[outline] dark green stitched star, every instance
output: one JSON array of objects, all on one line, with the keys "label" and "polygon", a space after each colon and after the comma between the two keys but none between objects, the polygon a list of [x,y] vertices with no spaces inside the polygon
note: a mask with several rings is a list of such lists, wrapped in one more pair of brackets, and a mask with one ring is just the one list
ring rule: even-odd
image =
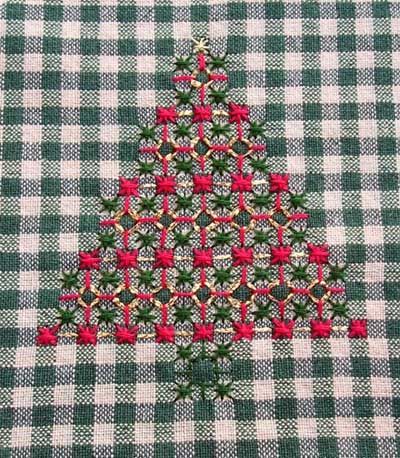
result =
[{"label": "dark green stitched star", "polygon": [[227,91],[219,90],[215,90],[211,89],[210,93],[210,97],[211,97],[214,103],[225,103],[226,101],[227,95]]},{"label": "dark green stitched star", "polygon": [[258,194],[260,195],[255,195],[253,199],[252,198],[252,202],[255,207],[262,208],[266,208],[270,206],[271,202],[271,196],[268,194]]},{"label": "dark green stitched star", "polygon": [[174,230],[174,235],[175,247],[183,247],[189,245],[193,231],[188,232],[186,233],[175,231]]},{"label": "dark green stitched star", "polygon": [[192,399],[193,395],[193,388],[191,383],[187,384],[183,384],[177,385],[176,390],[176,400],[179,400]]},{"label": "dark green stitched star", "polygon": [[119,206],[119,201],[118,197],[116,197],[112,199],[108,199],[102,198],[102,211],[106,211],[110,213],[117,211]]},{"label": "dark green stitched star", "polygon": [[306,235],[306,231],[304,230],[296,231],[298,230],[291,229],[291,231],[289,235],[293,244],[296,243],[302,243],[305,241]]},{"label": "dark green stitched star", "polygon": [[225,383],[217,383],[215,387],[216,399],[220,398],[218,399],[232,398],[232,383],[228,383],[224,384]]},{"label": "dark green stitched star", "polygon": [[251,159],[251,166],[255,171],[259,171],[265,173],[267,173],[268,169],[268,167],[266,159]]},{"label": "dark green stitched star", "polygon": [[229,281],[230,281],[232,274],[232,269],[230,268],[226,268],[228,269],[215,269],[214,276],[217,284],[222,284]]},{"label": "dark green stitched star", "polygon": [[149,247],[153,247],[156,241],[156,235],[152,233],[137,233],[136,241],[140,244],[140,248]]},{"label": "dark green stitched star", "polygon": [[72,271],[68,272],[64,272],[63,271],[61,280],[62,286],[63,288],[68,289],[76,288],[78,285],[78,272]]},{"label": "dark green stitched star", "polygon": [[249,138],[255,138],[259,137],[260,138],[264,138],[265,136],[265,127],[263,123],[253,122],[251,122],[249,128]]},{"label": "dark green stitched star", "polygon": [[152,308],[150,307],[145,307],[141,308],[138,308],[137,311],[136,319],[136,323],[142,322],[146,324],[148,323],[152,323],[156,320],[156,316],[152,313]]},{"label": "dark green stitched star", "polygon": [[232,357],[230,352],[231,350],[231,343],[221,343],[217,345],[212,355],[212,359],[216,360],[225,359],[229,359],[229,361]]},{"label": "dark green stitched star", "polygon": [[230,244],[232,240],[232,236],[233,232],[232,231],[228,231],[226,232],[222,231],[215,233],[215,234],[212,239],[214,243],[214,246],[221,246]]},{"label": "dark green stitched star", "polygon": [[211,58],[210,65],[211,70],[219,69],[224,69],[226,68],[226,64],[225,57],[212,56]]},{"label": "dark green stitched star", "polygon": [[191,209],[193,205],[192,197],[181,196],[177,196],[177,201],[176,206],[177,204],[178,209],[182,210],[187,209]]},{"label": "dark green stitched star", "polygon": [[139,171],[140,174],[153,174],[153,173],[155,169],[155,162],[138,161]]},{"label": "dark green stitched star", "polygon": [[191,344],[184,346],[182,345],[177,347],[177,356],[175,360],[180,360],[178,359],[185,360],[191,360],[193,353],[192,344]]},{"label": "dark green stitched star", "polygon": [[150,270],[141,270],[140,272],[139,270],[138,280],[139,284],[147,287],[151,287],[153,286],[154,278],[154,272]]},{"label": "dark green stitched star", "polygon": [[175,63],[175,70],[178,71],[182,71],[186,70],[190,71],[191,67],[191,56],[187,57],[177,57]]},{"label": "dark green stitched star", "polygon": [[177,139],[184,138],[191,138],[191,126],[181,123],[176,125],[175,134],[175,135]]},{"label": "dark green stitched star", "polygon": [[307,271],[308,267],[307,265],[303,266],[297,265],[299,266],[293,266],[292,269],[292,279],[295,280],[299,280],[310,281],[310,277]]},{"label": "dark green stitched star", "polygon": [[256,266],[254,269],[254,277],[255,281],[271,281],[269,270],[270,269],[258,267]]},{"label": "dark green stitched star", "polygon": [[222,175],[224,172],[228,172],[230,170],[230,166],[227,158],[223,158],[219,159],[215,158],[212,158],[212,165],[213,171]]},{"label": "dark green stitched star", "polygon": [[272,312],[270,303],[267,304],[259,305],[256,311],[253,312],[256,322],[257,321],[264,319],[268,319],[272,316],[271,315]]},{"label": "dark green stitched star", "polygon": [[327,280],[335,282],[336,281],[345,281],[346,273],[346,266],[333,265],[329,265],[330,272]]},{"label": "dark green stitched star", "polygon": [[348,308],[346,303],[334,303],[336,304],[332,304],[331,311],[332,309],[332,316],[334,317],[338,317],[347,318],[348,316]]},{"label": "dark green stitched star", "polygon": [[294,303],[294,309],[295,317],[296,319],[300,318],[303,319],[307,318],[309,314],[309,310],[307,304],[305,303]]},{"label": "dark green stitched star", "polygon": [[183,323],[187,321],[192,322],[192,318],[191,320],[193,310],[193,306],[191,307],[175,307],[174,313],[175,317],[175,323]]},{"label": "dark green stitched star", "polygon": [[216,307],[215,310],[214,318],[214,322],[224,322],[229,321],[231,320],[232,312],[231,308],[227,307]]},{"label": "dark green stitched star", "polygon": [[305,193],[301,194],[291,194],[290,197],[290,202],[293,208],[297,209],[300,208],[306,208],[306,201],[307,197]]},{"label": "dark green stitched star", "polygon": [[193,271],[183,270],[185,269],[181,270],[178,270],[178,273],[176,281],[178,286],[188,284],[188,285],[192,285],[194,281],[193,278]]},{"label": "dark green stitched star", "polygon": [[178,106],[183,105],[190,104],[191,102],[191,92],[189,91],[177,91],[176,96],[178,103],[177,101]]},{"label": "dark green stitched star", "polygon": [[270,238],[270,231],[255,230],[254,233],[254,242],[255,244],[268,243]]},{"label": "dark green stitched star", "polygon": [[140,212],[141,211],[153,211],[153,213],[156,209],[156,199],[154,198],[150,198],[144,197],[140,200],[139,205]]},{"label": "dark green stitched star", "polygon": [[63,309],[59,308],[58,311],[58,319],[59,319],[62,326],[66,325],[66,326],[75,324],[75,311],[77,310]]},{"label": "dark green stitched star", "polygon": [[110,248],[114,248],[115,246],[116,241],[115,238],[115,234],[111,232],[106,232],[108,233],[102,233],[98,235],[101,247],[105,249]]},{"label": "dark green stitched star", "polygon": [[231,195],[215,195],[213,199],[213,209],[225,209],[232,210]]},{"label": "dark green stitched star", "polygon": [[107,325],[108,325],[112,324],[115,320],[116,316],[116,311],[114,310],[99,308],[98,311],[98,319],[99,323],[103,323]]},{"label": "dark green stitched star", "polygon": [[224,137],[228,137],[230,134],[230,125],[228,124],[213,123],[211,127],[211,137],[213,138],[221,136]]},{"label": "dark green stitched star", "polygon": [[120,284],[120,280],[119,276],[116,271],[101,271],[101,275],[100,282],[101,286],[105,288],[109,285],[110,285],[115,288]]},{"label": "dark green stitched star", "polygon": [[156,128],[154,127],[150,127],[146,126],[142,128],[140,134],[140,139],[143,140],[155,140],[156,136]]},{"label": "dark green stitched star", "polygon": [[177,159],[175,163],[175,165],[176,169],[180,172],[187,173],[191,173],[191,172],[193,169],[193,161],[190,159],[184,160],[186,159]]}]

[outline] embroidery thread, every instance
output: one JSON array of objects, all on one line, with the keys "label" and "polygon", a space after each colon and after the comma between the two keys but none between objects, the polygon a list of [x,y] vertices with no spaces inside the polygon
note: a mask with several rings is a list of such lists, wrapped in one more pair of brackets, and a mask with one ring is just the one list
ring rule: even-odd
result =
[{"label": "embroidery thread", "polygon": [[250,120],[249,107],[227,100],[227,77],[224,59],[210,55],[205,39],[196,42],[192,56],[177,59],[175,65],[176,105],[157,108],[155,125],[142,128],[139,155],[134,177],[120,177],[118,195],[112,199],[103,199],[103,210],[109,215],[100,222],[99,244],[94,250],[79,253],[79,269],[63,273],[58,320],[53,327],[39,327],[37,339],[38,345],[56,345],[60,336],[75,338],[78,345],[96,345],[99,339],[112,337],[118,345],[134,344],[140,339],[152,339],[161,344],[176,344],[177,363],[184,366],[178,372],[186,382],[177,383],[177,399],[191,398],[197,389],[203,398],[211,390],[217,398],[231,397],[233,390],[226,364],[232,357],[232,344],[241,341],[250,341],[259,333],[271,333],[273,339],[291,339],[295,333],[309,333],[312,339],[329,338],[332,332],[346,330],[349,338],[363,338],[367,336],[366,320],[348,320],[348,307],[345,301],[345,268],[329,263],[330,247],[307,242],[307,225],[306,196],[290,191],[288,174],[270,173],[266,158],[264,125]]}]

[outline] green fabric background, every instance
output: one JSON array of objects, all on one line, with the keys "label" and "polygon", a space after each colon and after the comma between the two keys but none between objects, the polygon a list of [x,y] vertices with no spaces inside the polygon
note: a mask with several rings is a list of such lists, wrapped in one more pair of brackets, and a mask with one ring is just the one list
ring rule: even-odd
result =
[{"label": "green fabric background", "polygon": [[[400,455],[399,263],[399,159],[397,151],[400,111],[400,3],[383,1],[337,2],[187,1],[113,0],[91,1],[5,1],[0,7],[0,117],[3,159],[1,169],[2,200],[0,269],[0,457],[14,457],[215,457],[392,457]],[[309,193],[310,233],[314,242],[329,242],[337,260],[348,263],[347,295],[352,317],[368,318],[369,337],[365,340],[334,339],[326,341],[300,340],[273,342],[269,339],[239,345],[234,363],[240,394],[235,401],[195,401],[173,404],[166,393],[174,380],[174,349],[149,343],[129,348],[104,343],[95,348],[79,348],[68,341],[55,348],[35,348],[36,325],[52,322],[59,292],[59,271],[76,266],[76,251],[92,248],[97,233],[100,196],[116,194],[118,175],[129,176],[135,152],[136,125],[153,122],[156,105],[173,103],[172,75],[174,55],[190,54],[190,37],[209,36],[214,54],[228,54],[231,100],[250,104],[252,118],[266,121],[270,170],[291,173],[298,189]]]}]

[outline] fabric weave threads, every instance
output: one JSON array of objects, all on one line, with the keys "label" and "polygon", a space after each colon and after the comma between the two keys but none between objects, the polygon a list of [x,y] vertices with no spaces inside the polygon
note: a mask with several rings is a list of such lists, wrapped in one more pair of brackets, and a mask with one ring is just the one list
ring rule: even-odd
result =
[{"label": "fabric weave threads", "polygon": [[[349,314],[345,299],[345,268],[329,263],[329,246],[307,243],[306,195],[290,193],[288,174],[268,173],[263,124],[251,121],[248,107],[229,101],[224,59],[209,54],[207,39],[195,41],[193,54],[176,60],[177,73],[172,79],[176,85],[177,105],[156,108],[156,125],[142,128],[138,162],[133,178],[120,177],[119,199],[103,200],[109,215],[99,223],[106,231],[99,234],[100,246],[79,254],[79,271],[64,272],[57,326],[38,328],[37,345],[57,345],[58,336],[75,336],[78,345],[97,345],[99,337],[113,336],[118,344],[135,344],[138,339],[151,337],[149,325],[153,326],[155,342],[178,344],[177,359],[187,364],[183,385],[177,377],[177,400],[196,397],[195,386],[203,399],[210,391],[221,398],[233,396],[233,385],[220,377],[220,365],[233,357],[227,337],[232,332],[231,341],[252,340],[260,326],[270,323],[273,339],[292,339],[294,332],[309,324],[311,338],[329,338],[335,318],[344,320]],[[350,320],[348,338],[367,338],[366,320]],[[199,380],[194,367],[199,364],[212,367],[208,380]],[[182,337],[190,337],[193,343],[184,342]],[[77,321],[83,312],[84,325]],[[217,353],[221,344],[225,354]],[[218,332],[225,341],[216,340]]]},{"label": "fabric weave threads", "polygon": [[[272,2],[174,1],[163,2],[111,0],[81,4],[70,1],[7,1],[0,6],[0,69],[2,156],[1,178],[2,200],[0,271],[1,279],[0,347],[0,447],[5,456],[150,456],[163,457],[228,456],[291,457],[302,456],[375,457],[398,456],[399,401],[398,302],[399,291],[397,126],[398,112],[398,22],[400,14],[398,2]],[[236,400],[174,401],[175,346],[141,339],[134,345],[118,345],[111,339],[100,339],[96,347],[77,345],[67,338],[55,347],[36,347],[37,326],[53,322],[59,291],[58,273],[77,264],[76,253],[91,250],[99,223],[98,196],[114,196],[118,190],[117,176],[132,176],[132,161],[137,159],[132,140],[137,131],[133,125],[152,123],[156,116],[154,106],[169,106],[174,95],[170,80],[171,56],[189,53],[191,36],[210,36],[212,54],[230,56],[227,62],[232,101],[250,106],[251,117],[267,122],[268,166],[278,174],[289,173],[292,191],[307,194],[310,212],[308,240],[316,244],[329,243],[333,262],[347,262],[346,297],[354,318],[368,318],[367,339],[340,337],[313,339],[295,333],[292,340],[270,340],[271,328],[251,341],[236,341],[232,375],[240,396]],[[204,379],[211,367],[195,366],[197,376]]]}]

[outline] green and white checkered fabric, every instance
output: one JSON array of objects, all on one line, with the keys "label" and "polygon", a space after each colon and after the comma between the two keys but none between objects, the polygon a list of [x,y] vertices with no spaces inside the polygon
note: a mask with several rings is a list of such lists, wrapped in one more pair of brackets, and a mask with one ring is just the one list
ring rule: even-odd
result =
[{"label": "green and white checkered fabric", "polygon": [[[2,191],[0,273],[0,457],[246,457],[335,457],[386,458],[400,456],[400,234],[398,137],[400,130],[400,2],[377,1],[306,1],[129,0],[4,0],[0,7],[0,120],[2,140],[1,187]],[[188,55],[191,37],[209,37],[213,54],[227,54],[231,99],[250,105],[252,118],[266,121],[270,170],[290,173],[296,188],[309,194],[309,237],[316,243],[328,242],[335,259],[348,264],[347,295],[351,317],[368,318],[368,338],[295,339],[280,341],[259,338],[236,345],[232,376],[238,388],[235,400],[202,400],[174,402],[169,388],[174,385],[174,347],[141,342],[129,347],[107,342],[88,348],[65,340],[56,347],[36,347],[36,327],[53,321],[59,293],[59,272],[76,266],[76,252],[92,248],[98,228],[100,195],[116,195],[119,175],[129,176],[137,156],[136,126],[153,122],[156,106],[173,104],[172,75],[174,55]]]}]

